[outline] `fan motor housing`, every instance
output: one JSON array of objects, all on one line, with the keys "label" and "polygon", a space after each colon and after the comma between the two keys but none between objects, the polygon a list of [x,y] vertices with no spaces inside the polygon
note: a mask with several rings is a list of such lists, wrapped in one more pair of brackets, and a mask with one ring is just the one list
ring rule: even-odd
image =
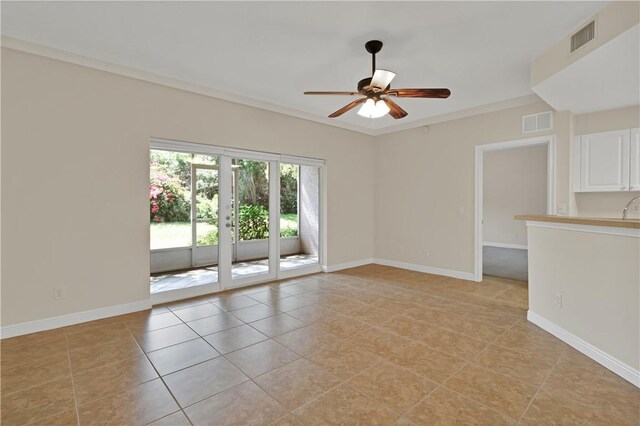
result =
[{"label": "fan motor housing", "polygon": [[[359,81],[357,86],[358,90],[358,92],[365,94],[369,93],[370,92],[380,92],[381,90],[380,89],[371,87],[371,85],[372,77],[368,77],[363,79]],[[386,90],[390,89],[391,85],[389,84],[386,88],[382,89],[382,90]]]},{"label": "fan motor housing", "polygon": [[359,81],[357,86],[358,90],[358,92],[365,92],[364,88],[370,86],[372,79],[371,77],[367,77],[369,78],[365,78]]}]

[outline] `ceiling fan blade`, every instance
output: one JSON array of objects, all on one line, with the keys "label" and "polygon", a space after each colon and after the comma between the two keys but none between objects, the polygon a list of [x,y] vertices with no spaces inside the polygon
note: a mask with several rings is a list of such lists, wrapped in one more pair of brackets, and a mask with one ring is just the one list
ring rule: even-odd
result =
[{"label": "ceiling fan blade", "polygon": [[403,89],[393,89],[388,91],[387,94],[394,96],[408,98],[448,98],[451,93],[449,89],[443,88],[407,88]]},{"label": "ceiling fan blade", "polygon": [[360,95],[360,93],[358,92],[349,92],[343,91],[345,92],[335,91],[308,91],[303,93],[306,95],[342,95],[353,96]]},{"label": "ceiling fan blade", "polygon": [[395,119],[400,119],[408,115],[408,113],[393,101],[387,98],[382,99],[389,108],[390,109],[389,114],[390,115]]},{"label": "ceiling fan blade", "polygon": [[372,78],[370,85],[378,88],[382,90],[386,89],[394,78],[396,74],[390,71],[384,70],[376,70]]},{"label": "ceiling fan blade", "polygon": [[365,101],[368,98],[364,97],[363,97],[352,102],[340,109],[333,113],[328,116],[331,118],[335,118],[340,116],[346,112],[354,108]]}]

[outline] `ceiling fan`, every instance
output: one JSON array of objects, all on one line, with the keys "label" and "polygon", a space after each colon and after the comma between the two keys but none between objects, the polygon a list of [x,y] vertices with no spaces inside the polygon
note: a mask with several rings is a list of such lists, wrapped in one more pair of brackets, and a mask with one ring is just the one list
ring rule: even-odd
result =
[{"label": "ceiling fan", "polygon": [[304,92],[305,95],[334,95],[363,96],[329,115],[330,118],[336,118],[359,105],[363,104],[357,114],[369,118],[378,118],[388,114],[395,119],[401,119],[409,114],[391,99],[391,97],[404,98],[448,98],[451,93],[449,89],[443,88],[414,88],[392,89],[390,84],[396,74],[386,70],[376,69],[376,54],[381,50],[383,43],[378,40],[372,40],[365,43],[365,48],[372,56],[372,77],[365,78],[359,81],[356,92],[322,91],[312,91]]}]

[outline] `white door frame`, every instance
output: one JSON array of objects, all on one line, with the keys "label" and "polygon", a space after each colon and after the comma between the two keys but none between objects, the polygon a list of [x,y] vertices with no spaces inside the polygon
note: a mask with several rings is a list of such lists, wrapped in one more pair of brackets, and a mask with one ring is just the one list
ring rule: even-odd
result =
[{"label": "white door frame", "polygon": [[[231,270],[232,248],[231,244],[219,244],[218,273],[218,282],[199,286],[151,294],[151,302],[156,304],[209,294],[227,289],[256,284],[263,282],[321,272],[326,262],[326,185],[325,160],[297,156],[283,155],[233,148],[157,138],[150,138],[150,149],[156,149],[219,156],[219,204],[218,208],[219,224],[219,241],[231,241],[230,229],[224,226],[225,218],[228,214],[223,209],[223,200],[231,200],[231,174],[222,172],[231,169],[231,158],[238,158],[269,162],[269,178],[270,184],[269,203],[278,214],[269,214],[269,233],[275,237],[269,237],[269,273],[256,275],[234,280],[231,279]],[[319,197],[318,264],[280,271],[280,167],[280,163],[286,163],[318,167],[319,171]]]},{"label": "white door frame", "polygon": [[490,151],[518,148],[537,145],[547,145],[547,214],[553,215],[556,214],[556,162],[555,135],[545,136],[501,142],[480,145],[476,145],[475,152],[475,243],[474,281],[482,282],[483,270],[483,253],[482,249],[483,237],[483,203],[484,153]]}]

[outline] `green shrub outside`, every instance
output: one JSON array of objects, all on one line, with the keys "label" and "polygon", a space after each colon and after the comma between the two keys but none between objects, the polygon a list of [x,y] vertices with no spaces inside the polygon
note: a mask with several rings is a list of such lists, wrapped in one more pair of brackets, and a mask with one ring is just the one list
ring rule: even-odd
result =
[{"label": "green shrub outside", "polygon": [[297,213],[298,183],[298,166],[290,164],[280,164],[280,202],[281,200],[280,211],[282,214]]},{"label": "green shrub outside", "polygon": [[267,238],[269,233],[269,227],[268,212],[266,208],[261,205],[242,205],[239,209],[239,218],[238,231],[240,240],[248,240],[263,239]]},{"label": "green shrub outside", "polygon": [[218,233],[217,229],[207,232],[206,234],[198,236],[197,240],[197,244],[200,245],[217,245],[219,241]]},{"label": "green shrub outside", "polygon": [[281,229],[280,232],[280,237],[297,237],[298,235],[298,230],[294,228],[290,228],[288,227],[284,229]]},{"label": "green shrub outside", "polygon": [[218,204],[218,196],[219,195],[215,194],[212,199],[203,196],[197,195],[197,204],[196,202],[197,216],[199,218],[217,218]]}]

